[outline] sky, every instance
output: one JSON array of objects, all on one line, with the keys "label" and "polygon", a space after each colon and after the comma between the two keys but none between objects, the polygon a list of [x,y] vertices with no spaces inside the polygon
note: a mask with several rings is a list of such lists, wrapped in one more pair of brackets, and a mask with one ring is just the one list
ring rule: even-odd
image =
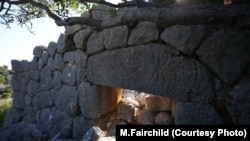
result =
[{"label": "sky", "polygon": [[16,23],[11,24],[11,28],[6,28],[6,25],[4,25],[0,24],[0,66],[7,65],[10,70],[11,68],[11,60],[26,60],[31,61],[33,58],[33,50],[35,46],[44,45],[44,46],[48,46],[49,42],[53,41],[57,42],[58,39],[60,34],[65,32],[64,31],[64,27],[59,27],[55,24],[53,20],[49,18],[44,18],[40,19],[37,19],[32,21],[33,25],[31,30],[35,33],[34,34],[30,33],[30,31],[24,26],[22,27]]},{"label": "sky", "polygon": [[[65,29],[64,27],[59,27],[55,24],[53,20],[47,17],[48,18],[44,18],[33,20],[32,23],[33,23],[32,30],[33,31],[35,35],[31,34],[28,29],[24,26],[22,27],[16,23],[11,24],[11,28],[10,29],[6,28],[6,25],[4,25],[0,24],[0,66],[7,65],[10,70],[11,68],[11,60],[26,60],[31,61],[33,58],[33,51],[34,47],[41,45],[48,46],[49,42],[54,41],[56,43],[61,33],[64,33]],[[117,3],[121,1],[119,0],[106,0],[113,3]]]}]

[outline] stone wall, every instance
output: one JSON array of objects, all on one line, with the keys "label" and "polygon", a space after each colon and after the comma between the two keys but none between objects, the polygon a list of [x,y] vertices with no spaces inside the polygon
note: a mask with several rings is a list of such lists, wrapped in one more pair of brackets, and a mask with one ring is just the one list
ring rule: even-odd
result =
[{"label": "stone wall", "polygon": [[[57,42],[52,42],[47,46],[36,46],[33,51],[34,58],[31,62],[12,60],[12,67],[14,71],[12,82],[14,93],[13,105],[6,116],[5,126],[18,122],[28,122],[36,125],[50,138],[59,133],[60,138],[67,138],[80,140],[87,131],[93,126],[97,126],[104,130],[112,132],[107,123],[116,124],[250,124],[250,114],[248,110],[250,106],[250,31],[236,26],[218,25],[180,25],[165,27],[149,21],[136,23],[100,30],[85,26],[77,25],[65,28],[65,34],[61,34]],[[121,100],[122,89],[129,89],[150,94],[145,106],[145,97],[139,99],[134,97]],[[110,18],[108,14],[96,10],[93,14],[93,18]],[[135,103],[144,100],[144,104],[138,108]]]}]

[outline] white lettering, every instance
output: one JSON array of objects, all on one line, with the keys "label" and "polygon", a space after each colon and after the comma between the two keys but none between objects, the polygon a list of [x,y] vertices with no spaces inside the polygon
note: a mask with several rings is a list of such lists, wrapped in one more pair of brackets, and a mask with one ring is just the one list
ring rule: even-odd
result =
[{"label": "white lettering", "polygon": [[127,136],[127,129],[120,129],[120,136]]}]

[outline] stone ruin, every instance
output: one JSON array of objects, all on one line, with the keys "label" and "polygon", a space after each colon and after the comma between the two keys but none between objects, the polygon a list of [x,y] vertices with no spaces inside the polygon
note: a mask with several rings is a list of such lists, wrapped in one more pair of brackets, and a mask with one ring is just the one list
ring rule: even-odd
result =
[{"label": "stone ruin", "polygon": [[[95,135],[92,140],[103,138],[115,140],[115,125],[142,124],[152,125],[165,124],[173,125],[188,124],[250,124],[250,45],[250,30],[240,28],[236,25],[232,26],[208,25],[179,25],[164,27],[153,22],[143,21],[141,22],[99,30],[87,26],[77,25],[65,27],[65,33],[61,34],[57,42],[51,42],[46,46],[38,46],[34,48],[33,53],[34,57],[32,61],[24,61],[12,60],[12,67],[14,71],[12,78],[13,96],[13,105],[8,111],[5,121],[5,128],[14,124],[26,123],[33,127],[32,134],[35,130],[34,125],[39,132],[34,138],[41,134],[43,138],[57,140],[61,139],[84,140],[91,133]],[[92,18],[111,18],[104,11],[95,11]]]}]

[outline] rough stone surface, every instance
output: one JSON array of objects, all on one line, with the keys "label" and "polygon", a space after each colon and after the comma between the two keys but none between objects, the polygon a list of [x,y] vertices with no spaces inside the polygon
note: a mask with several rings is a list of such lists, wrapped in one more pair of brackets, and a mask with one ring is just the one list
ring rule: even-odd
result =
[{"label": "rough stone surface", "polygon": [[144,109],[142,110],[138,110],[138,112],[136,118],[136,123],[140,125],[154,125],[154,117],[155,115],[151,112],[147,111],[149,110],[144,110]]},{"label": "rough stone surface", "polygon": [[104,48],[104,39],[103,32],[101,31],[99,32],[95,32],[91,34],[88,40],[87,45],[87,54],[91,54],[99,52],[103,50]]},{"label": "rough stone surface", "polygon": [[155,23],[147,21],[143,22],[140,22],[132,31],[128,40],[128,45],[135,45],[147,43],[149,42],[158,40],[159,36],[159,31],[157,25]]},{"label": "rough stone surface", "polygon": [[65,34],[66,36],[70,36],[74,34],[78,31],[82,29],[84,27],[81,25],[75,25],[71,26],[65,26]]},{"label": "rough stone surface", "polygon": [[121,47],[125,47],[127,42],[128,32],[128,27],[126,26],[119,26],[121,27],[117,27],[106,29],[103,31],[104,39],[104,44],[107,49],[112,49]]},{"label": "rough stone surface", "polygon": [[[168,46],[160,44],[146,44],[148,45],[133,46],[133,47],[116,50],[108,51],[89,57],[87,65],[89,66],[87,69],[87,79],[96,84],[113,86],[116,87],[125,87],[129,89],[133,89],[155,94],[165,96],[172,97],[177,99],[186,101],[190,100],[201,101],[211,101],[213,97],[213,92],[212,83],[215,81],[209,81],[213,79],[203,66],[192,60],[183,56],[175,55],[177,52]],[[145,81],[146,80],[151,80],[149,81]],[[206,89],[206,91],[202,90]]]},{"label": "rough stone surface", "polygon": [[27,86],[27,90],[26,90],[28,95],[32,97],[33,97],[38,93],[39,89],[39,85],[37,81],[34,81],[32,80],[28,82]]},{"label": "rough stone surface", "polygon": [[62,78],[62,73],[59,71],[54,71],[54,75],[53,80],[54,86],[56,89],[60,89],[62,85],[62,80],[61,82]]},{"label": "rough stone surface", "polygon": [[63,138],[70,138],[70,137],[72,134],[72,126],[73,122],[72,117],[71,117],[63,112],[57,109],[55,109],[51,110],[51,113],[48,109],[43,111],[41,117],[41,122],[39,123],[40,127],[42,124],[44,127],[44,131],[46,131],[49,135],[51,138],[57,134],[59,133],[61,135],[58,137]]},{"label": "rough stone surface", "polygon": [[[98,118],[109,112],[110,112],[115,109],[121,96],[121,91],[118,89],[103,86],[91,85],[86,82],[82,82],[84,83],[81,83],[78,89],[79,96],[79,100],[81,111],[84,115],[85,117],[92,118]],[[103,105],[104,106],[99,106],[99,105]],[[110,104],[105,104],[108,103]]]},{"label": "rough stone surface", "polygon": [[134,123],[135,108],[131,105],[127,104],[126,102],[120,101],[117,107],[118,118],[117,116],[117,118],[121,120],[125,121],[129,123]]},{"label": "rough stone surface", "polygon": [[60,109],[62,111],[72,116],[77,115],[79,112],[78,94],[78,93],[75,87],[71,87],[66,85],[62,85],[61,89],[56,93],[56,98],[55,103],[56,107]]},{"label": "rough stone surface", "polygon": [[161,39],[165,41],[167,43],[175,47],[182,52],[186,54],[191,55],[197,48],[202,38],[205,34],[205,27],[203,26],[173,26],[175,27],[166,28],[162,34],[161,35]]},{"label": "rough stone surface", "polygon": [[14,92],[13,95],[14,96],[12,106],[15,108],[20,109],[24,109],[25,104],[24,101],[24,95],[22,93],[18,92]]},{"label": "rough stone surface", "polygon": [[42,133],[35,125],[27,123],[21,122],[7,126],[3,128],[0,128],[0,140],[3,141],[42,141],[44,138]]},{"label": "rough stone surface", "polygon": [[43,51],[47,48],[44,46],[36,46],[33,50],[33,55],[37,57],[42,57],[42,55]]},{"label": "rough stone surface", "polygon": [[39,93],[34,97],[33,101],[34,109],[35,110],[40,110],[50,107],[52,107],[54,104],[50,95],[49,91],[44,91]]},{"label": "rough stone surface", "polygon": [[55,42],[50,42],[48,45],[47,51],[50,56],[54,56],[56,52],[57,47],[57,43]]},{"label": "rough stone surface", "polygon": [[[143,22],[131,22],[125,25],[106,28],[94,28],[86,25],[66,27],[65,35],[61,34],[57,42],[50,42],[48,48],[40,46],[34,49],[33,60],[29,61],[23,60],[11,60],[13,72],[11,80],[14,100],[12,106],[8,111],[5,118],[5,126],[20,122],[25,122],[38,126],[46,140],[55,141],[79,141],[91,127],[98,127],[109,135],[101,137],[96,140],[114,140],[115,124],[190,124],[249,124],[249,110],[250,106],[249,89],[250,60],[249,54],[250,34],[246,20],[250,12],[246,10],[245,14],[239,15],[233,14],[235,24],[228,24],[213,22],[208,25],[185,25],[185,21],[181,21],[181,25],[166,26],[169,22],[165,23]],[[91,10],[89,16],[95,19],[102,20],[101,24],[106,25],[135,15],[127,12],[138,9],[136,8],[118,10],[99,5],[100,10]],[[158,98],[146,99],[148,94],[151,94]],[[166,97],[174,101],[167,103]],[[29,134],[22,134],[29,140]],[[162,16],[160,11],[159,16]]]},{"label": "rough stone surface", "polygon": [[53,74],[50,68],[48,67],[46,67],[42,69],[41,74],[41,79],[39,85],[40,85],[40,89],[43,90],[48,90],[54,87],[53,84]]},{"label": "rough stone surface", "polygon": [[74,40],[76,47],[77,48],[82,50],[86,50],[86,48],[87,40],[91,33],[92,32],[90,27],[87,28],[79,31],[74,35],[73,41]]},{"label": "rough stone surface", "polygon": [[86,68],[86,66],[87,54],[83,52],[80,50],[75,50],[77,51],[68,52],[64,54],[63,59],[65,63],[69,63],[78,67],[82,68]]},{"label": "rough stone surface", "polygon": [[65,65],[65,66],[62,73],[62,82],[66,84],[66,85],[73,86],[76,84],[77,74],[76,67],[70,64],[69,64]]},{"label": "rough stone surface", "polygon": [[218,114],[215,108],[210,104],[204,104],[193,102],[178,102],[176,109],[175,118],[175,124],[180,125],[188,124],[201,125],[214,124],[212,125],[221,124],[225,124],[224,122]]},{"label": "rough stone surface", "polygon": [[172,115],[166,112],[159,112],[155,117],[155,124],[160,125],[170,125],[174,124],[174,119]]},{"label": "rough stone surface", "polygon": [[62,70],[64,66],[63,58],[61,54],[56,54],[54,59],[54,63],[53,68],[56,70]]},{"label": "rough stone surface", "polygon": [[207,39],[196,52],[196,53],[204,64],[206,64],[209,68],[212,71],[217,75],[218,75],[220,79],[227,83],[232,84],[236,81],[243,72],[247,65],[249,64],[250,60],[249,53],[250,55],[250,50],[249,46],[250,42],[250,34],[249,32],[245,32],[230,30],[220,30]]},{"label": "rough stone surface", "polygon": [[150,111],[155,112],[167,111],[171,111],[172,109],[172,99],[165,97],[158,96],[152,95],[148,95],[144,97],[145,101],[145,108]]},{"label": "rough stone surface", "polygon": [[17,122],[20,122],[22,118],[22,110],[11,107],[11,108],[8,109],[5,116],[4,121],[4,127],[5,127]]},{"label": "rough stone surface", "polygon": [[58,48],[57,46],[57,53],[62,54],[68,51],[71,51],[76,49],[73,41],[71,41],[70,37],[63,34],[61,34],[58,39],[57,44]]},{"label": "rough stone surface", "polygon": [[91,127],[82,138],[81,141],[96,141],[100,138],[106,136],[105,132],[101,130],[98,126],[93,126],[95,127]]},{"label": "rough stone surface", "polygon": [[229,114],[232,118],[233,123],[236,124],[242,124],[249,125],[250,123],[249,119],[250,117],[250,113],[248,112],[250,108],[250,102],[249,104],[250,96],[250,75],[245,75],[236,85],[232,90],[229,95],[230,99],[228,104],[227,107]]}]

